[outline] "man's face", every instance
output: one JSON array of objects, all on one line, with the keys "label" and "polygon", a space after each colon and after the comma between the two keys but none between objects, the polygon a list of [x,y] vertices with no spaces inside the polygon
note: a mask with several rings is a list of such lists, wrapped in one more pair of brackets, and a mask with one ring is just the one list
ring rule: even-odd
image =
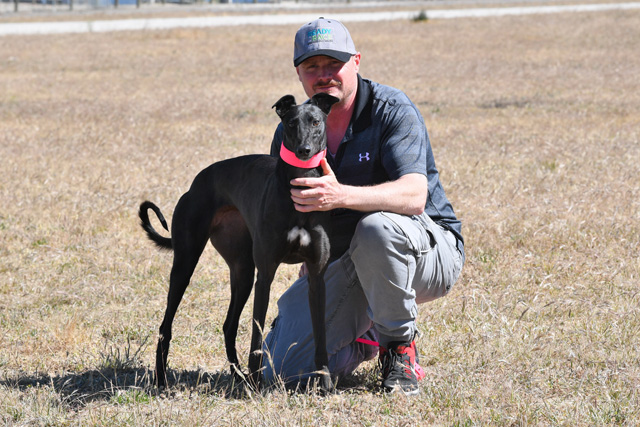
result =
[{"label": "man's face", "polygon": [[360,54],[356,53],[348,62],[344,63],[328,56],[319,55],[307,59],[297,67],[297,71],[300,81],[307,96],[311,97],[315,94],[321,92],[327,93],[340,99],[341,103],[355,95],[357,87],[357,74],[359,70]]}]

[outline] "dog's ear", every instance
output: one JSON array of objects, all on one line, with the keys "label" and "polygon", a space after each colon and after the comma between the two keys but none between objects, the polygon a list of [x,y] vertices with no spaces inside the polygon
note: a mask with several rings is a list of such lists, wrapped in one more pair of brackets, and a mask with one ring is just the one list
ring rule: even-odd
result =
[{"label": "dog's ear", "polygon": [[314,105],[318,106],[325,114],[329,114],[331,108],[335,103],[339,102],[339,99],[331,95],[322,92],[316,94],[311,98],[310,102]]},{"label": "dog's ear", "polygon": [[276,112],[281,119],[292,107],[296,105],[295,97],[291,95],[285,95],[276,102],[272,107],[276,109]]}]

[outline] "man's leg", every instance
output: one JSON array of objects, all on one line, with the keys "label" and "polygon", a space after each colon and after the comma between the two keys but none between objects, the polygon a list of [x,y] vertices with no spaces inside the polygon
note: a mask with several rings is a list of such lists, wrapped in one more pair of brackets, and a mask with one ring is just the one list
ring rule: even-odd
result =
[{"label": "man's leg", "polygon": [[459,275],[462,265],[461,255],[456,248],[456,241],[452,234],[434,223],[428,216],[412,217],[382,212],[368,215],[361,220],[356,230],[349,252],[363,290],[369,305],[368,312],[380,336],[381,356],[383,371],[383,386],[390,390],[398,388],[411,395],[418,392],[417,379],[415,372],[416,349],[413,340],[416,330],[417,304],[438,298],[448,293]]},{"label": "man's leg", "polygon": [[[327,325],[327,348],[329,356],[329,368],[332,375],[341,376],[349,374],[362,362],[373,358],[377,353],[377,348],[354,341],[371,329],[371,321],[367,315],[367,303],[348,255],[346,254],[341,258],[330,264],[325,275],[326,291],[326,304],[325,321]],[[315,347],[308,301],[308,282],[306,275],[296,281],[281,297],[278,302],[278,314],[264,342],[265,379],[270,382],[278,375],[287,383],[305,379],[311,376],[315,370],[314,357]],[[373,340],[378,338],[374,336],[369,336]]]},{"label": "man's leg", "polygon": [[384,212],[369,214],[361,220],[356,230],[349,252],[358,278],[369,305],[368,312],[380,336],[380,344],[384,346],[391,341],[411,340],[416,331],[417,304],[429,301],[446,295],[456,281],[462,266],[461,256],[456,247],[453,235],[436,224],[426,215],[419,217],[412,217]]}]

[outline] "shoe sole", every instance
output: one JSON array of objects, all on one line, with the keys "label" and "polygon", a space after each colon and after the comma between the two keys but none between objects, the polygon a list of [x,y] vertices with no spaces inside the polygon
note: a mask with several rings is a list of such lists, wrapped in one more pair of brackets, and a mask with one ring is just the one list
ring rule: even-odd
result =
[{"label": "shoe sole", "polygon": [[414,396],[420,393],[420,389],[419,387],[414,390],[405,390],[400,386],[395,386],[391,388],[385,387],[383,385],[383,388],[387,393],[392,394],[398,392],[400,392],[407,396]]}]

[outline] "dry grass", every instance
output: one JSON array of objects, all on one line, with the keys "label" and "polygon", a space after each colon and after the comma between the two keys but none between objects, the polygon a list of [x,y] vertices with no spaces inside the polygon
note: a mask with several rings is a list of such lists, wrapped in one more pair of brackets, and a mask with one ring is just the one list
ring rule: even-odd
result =
[{"label": "dry grass", "polygon": [[[295,27],[264,27],[3,38],[0,48],[0,378],[0,421],[6,424],[65,425],[402,425],[410,423],[442,425],[636,425],[640,420],[639,314],[640,168],[640,13],[636,11],[440,21],[351,24],[351,30],[363,55],[362,75],[405,89],[426,118],[445,188],[464,224],[468,257],[460,282],[447,298],[422,306],[419,320],[423,335],[419,344],[427,374],[420,397],[386,396],[377,393],[375,363],[366,364],[331,397],[287,392],[278,387],[261,395],[243,395],[231,387],[220,328],[228,301],[227,269],[213,249],[206,250],[176,319],[170,367],[175,379],[171,392],[157,397],[149,387],[156,333],[164,307],[171,256],[157,251],[140,231],[135,211],[140,201],[151,198],[168,214],[200,168],[222,158],[267,150],[277,117],[270,107],[283,93],[303,98],[289,57]],[[295,276],[295,267],[282,268],[274,286],[268,322],[275,314],[275,301]],[[248,309],[238,338],[242,356],[249,350]]]}]

